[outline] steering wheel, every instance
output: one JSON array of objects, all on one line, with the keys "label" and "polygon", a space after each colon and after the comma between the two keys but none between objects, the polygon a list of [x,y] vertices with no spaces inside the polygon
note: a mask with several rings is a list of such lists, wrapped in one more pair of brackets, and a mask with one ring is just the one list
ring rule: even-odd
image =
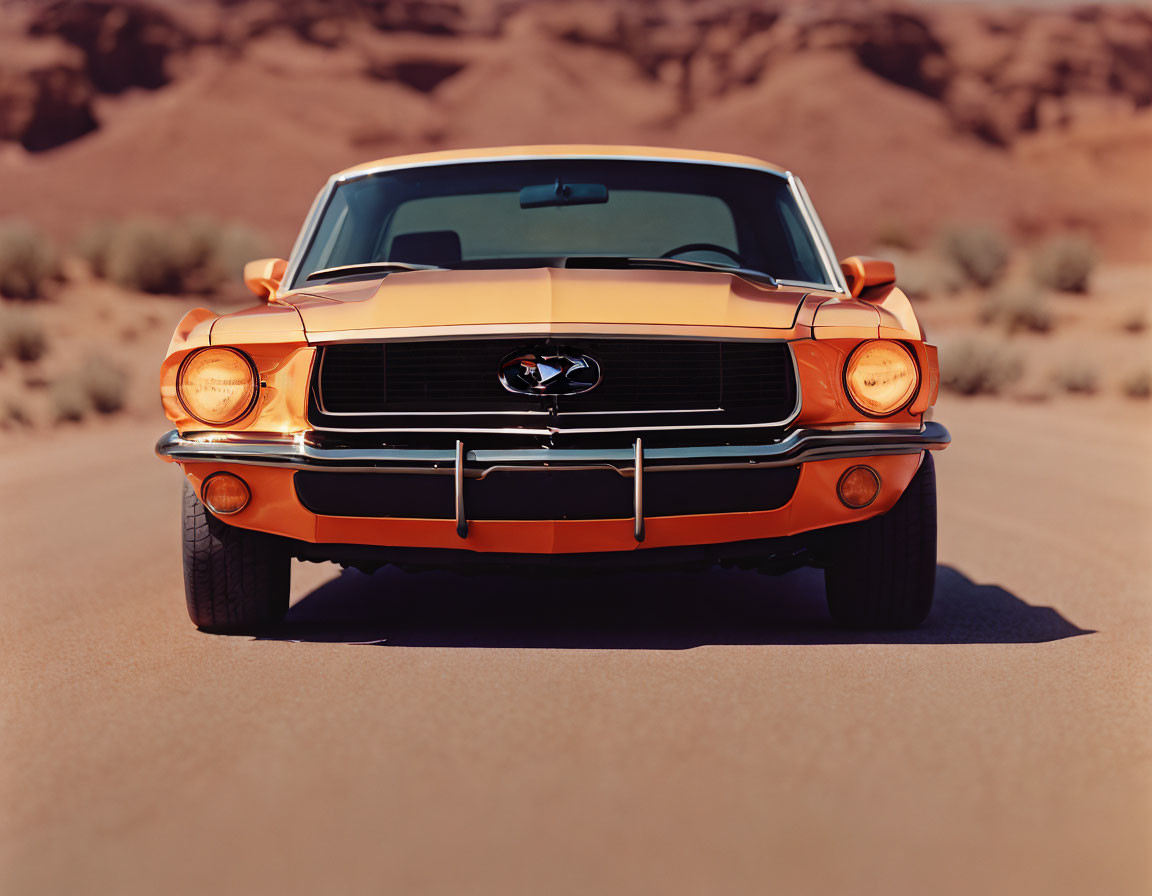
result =
[{"label": "steering wheel", "polygon": [[734,251],[714,243],[704,242],[695,242],[683,245],[662,254],[660,258],[673,258],[679,255],[695,251],[708,251],[718,253],[729,257],[738,265],[743,265],[743,259]]}]

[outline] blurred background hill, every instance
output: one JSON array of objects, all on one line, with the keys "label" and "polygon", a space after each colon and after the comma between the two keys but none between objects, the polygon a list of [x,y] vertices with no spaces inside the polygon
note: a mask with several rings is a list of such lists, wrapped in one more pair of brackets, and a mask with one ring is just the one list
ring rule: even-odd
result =
[{"label": "blurred background hill", "polygon": [[945,353],[945,386],[963,393],[1042,397],[1107,392],[1145,399],[1151,394],[1148,279],[1152,274],[1152,9],[1145,5],[1002,4],[700,0],[0,0],[0,393],[0,427],[12,431],[128,409],[155,416],[154,372],[173,324],[194,301],[222,310],[249,297],[238,281],[242,262],[258,255],[286,255],[313,196],[332,172],[368,159],[433,149],[543,142],[599,142],[681,146],[751,154],[791,168],[803,177],[841,255],[870,251],[896,260],[898,276]]},{"label": "blurred background hill", "polygon": [[435,148],[539,142],[609,142],[688,146],[754,154],[793,168],[804,177],[839,249],[859,249],[887,229],[923,236],[943,219],[980,217],[1026,240],[1069,228],[1085,230],[1108,257],[1134,259],[1152,243],[1152,10],[1134,7],[887,5],[862,2],[779,4],[742,0],[336,0],[141,2],[5,0],[0,18],[0,214],[21,214],[60,238],[74,237],[85,223],[134,211],[166,215],[206,212],[251,223],[285,251],[311,198],[329,173],[363,159]]}]

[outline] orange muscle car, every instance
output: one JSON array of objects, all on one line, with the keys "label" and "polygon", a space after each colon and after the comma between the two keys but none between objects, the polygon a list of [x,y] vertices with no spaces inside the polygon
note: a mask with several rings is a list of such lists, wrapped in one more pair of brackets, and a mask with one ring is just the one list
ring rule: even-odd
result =
[{"label": "orange muscle car", "polygon": [[563,146],[436,153],[377,161],[335,174],[318,195],[289,258],[254,261],[245,267],[245,282],[264,300],[255,308],[224,315],[194,309],[178,326],[161,369],[162,403],[175,428],[160,439],[156,452],[186,473],[183,520],[186,596],[193,623],[212,631],[248,631],[278,621],[288,608],[290,558],[334,561],[368,570],[390,563],[406,568],[541,565],[619,568],[736,564],[775,573],[804,565],[823,567],[831,615],[847,627],[905,627],[921,623],[931,606],[937,552],[933,455],[951,440],[942,425],[923,420],[938,391],[938,362],[889,263],[855,256],[838,263],[802,183],[788,171],[742,156],[634,147]]}]

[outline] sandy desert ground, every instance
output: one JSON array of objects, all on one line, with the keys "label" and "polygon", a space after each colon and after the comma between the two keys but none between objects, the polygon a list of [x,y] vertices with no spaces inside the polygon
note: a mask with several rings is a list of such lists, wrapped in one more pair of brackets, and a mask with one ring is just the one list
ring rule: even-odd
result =
[{"label": "sandy desert ground", "polygon": [[383,892],[425,893],[752,892],[1147,894],[1152,806],[1152,710],[1149,426],[1101,400],[1030,405],[951,400],[939,408],[956,441],[939,459],[941,536],[937,608],[919,632],[862,636],[833,631],[825,616],[819,574],[803,570],[778,580],[736,571],[549,581],[382,572],[373,577],[299,564],[288,621],[265,639],[197,634],[183,615],[177,536],[178,473],[150,455],[159,421],[92,427],[50,440],[9,440],[0,453],[0,565],[4,570],[0,656],[4,738],[0,739],[0,861],[4,893]]}]

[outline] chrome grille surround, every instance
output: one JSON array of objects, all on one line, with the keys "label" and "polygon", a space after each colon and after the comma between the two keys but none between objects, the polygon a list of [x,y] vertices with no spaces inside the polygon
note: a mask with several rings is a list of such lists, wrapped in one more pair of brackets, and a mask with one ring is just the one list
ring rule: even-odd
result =
[{"label": "chrome grille surround", "polygon": [[[326,344],[319,348],[311,383],[309,422],[315,430],[339,433],[514,433],[537,436],[589,433],[623,433],[640,431],[713,430],[786,427],[798,414],[801,400],[796,359],[786,340],[655,339],[626,337],[540,335],[453,340],[401,340]],[[510,393],[499,384],[498,366],[508,352],[536,346],[561,347],[596,357],[603,369],[603,382],[596,389],[579,395],[529,396]]]}]

